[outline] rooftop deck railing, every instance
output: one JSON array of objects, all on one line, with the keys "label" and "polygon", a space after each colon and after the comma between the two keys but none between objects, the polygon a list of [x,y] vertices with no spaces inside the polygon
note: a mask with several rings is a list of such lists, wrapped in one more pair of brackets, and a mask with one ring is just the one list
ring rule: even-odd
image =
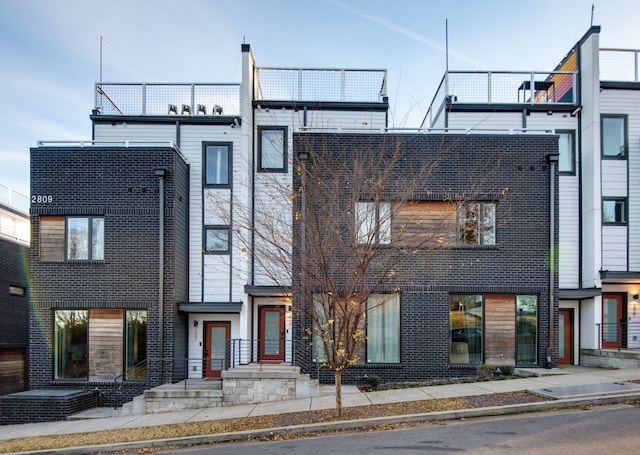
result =
[{"label": "rooftop deck railing", "polygon": [[517,104],[524,105],[547,104],[576,104],[576,72],[524,72],[502,71],[485,72],[457,71],[448,71],[443,78],[423,120],[421,127],[428,127],[434,125],[447,103],[478,104],[496,105],[501,104]]},{"label": "rooftop deck railing", "polygon": [[599,51],[600,68],[600,80],[605,81],[613,81],[638,82],[640,74],[639,59],[640,50],[632,49],[601,48]]},{"label": "rooftop deck railing", "polygon": [[105,115],[142,116],[165,116],[169,115],[192,116],[212,116],[216,115],[235,116],[240,116],[240,84],[182,83],[167,84],[163,83],[95,83],[95,105],[100,114]]},{"label": "rooftop deck railing", "polygon": [[1,203],[9,207],[28,214],[30,206],[29,197],[2,184],[0,184],[0,203]]},{"label": "rooftop deck railing", "polygon": [[387,70],[371,69],[310,69],[272,68],[262,67],[256,69],[256,80],[254,94],[255,100],[283,101],[378,103],[387,102]]}]

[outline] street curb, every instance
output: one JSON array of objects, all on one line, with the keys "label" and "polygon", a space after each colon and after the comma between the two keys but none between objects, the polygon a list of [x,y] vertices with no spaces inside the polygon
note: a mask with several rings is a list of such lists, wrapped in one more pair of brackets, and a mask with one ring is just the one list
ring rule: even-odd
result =
[{"label": "street curb", "polygon": [[194,445],[238,441],[248,441],[267,437],[280,433],[289,434],[312,433],[364,429],[380,425],[384,425],[449,420],[468,418],[506,415],[574,408],[591,405],[605,405],[640,399],[640,393],[619,394],[567,399],[459,410],[374,418],[365,420],[349,420],[263,429],[176,438],[118,443],[114,444],[51,449],[40,451],[12,452],[5,455],[88,455],[98,452],[110,452],[120,450],[129,450],[153,447]]}]

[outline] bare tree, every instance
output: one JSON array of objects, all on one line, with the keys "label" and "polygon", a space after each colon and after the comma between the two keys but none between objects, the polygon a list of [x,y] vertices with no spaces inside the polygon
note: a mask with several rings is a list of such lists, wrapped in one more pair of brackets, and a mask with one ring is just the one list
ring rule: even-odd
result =
[{"label": "bare tree", "polygon": [[342,412],[342,374],[347,368],[361,361],[366,344],[377,342],[368,335],[371,316],[389,305],[394,305],[400,289],[415,280],[417,272],[409,267],[407,259],[416,257],[426,261],[430,254],[461,242],[474,242],[481,236],[495,235],[487,226],[495,226],[496,211],[483,211],[470,202],[478,199],[493,200],[504,197],[507,188],[493,187],[500,164],[493,161],[472,175],[462,171],[453,180],[449,174],[446,186],[439,177],[441,172],[456,173],[455,158],[451,157],[459,138],[442,136],[442,143],[431,150],[420,149],[414,142],[415,135],[352,135],[300,133],[294,137],[293,174],[270,174],[261,176],[256,198],[244,228],[235,214],[236,238],[242,239],[244,251],[252,256],[256,271],[275,285],[291,287],[295,320],[298,324],[299,335],[311,345],[314,359],[334,372],[336,391],[336,411]]}]

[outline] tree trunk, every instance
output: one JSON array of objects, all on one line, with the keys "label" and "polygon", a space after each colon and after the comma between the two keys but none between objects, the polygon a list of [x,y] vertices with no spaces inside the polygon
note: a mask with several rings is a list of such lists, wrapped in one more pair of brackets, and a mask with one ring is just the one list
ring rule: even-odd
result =
[{"label": "tree trunk", "polygon": [[339,417],[342,416],[342,400],[341,377],[341,371],[335,369],[334,374],[335,389],[336,409],[337,413]]}]

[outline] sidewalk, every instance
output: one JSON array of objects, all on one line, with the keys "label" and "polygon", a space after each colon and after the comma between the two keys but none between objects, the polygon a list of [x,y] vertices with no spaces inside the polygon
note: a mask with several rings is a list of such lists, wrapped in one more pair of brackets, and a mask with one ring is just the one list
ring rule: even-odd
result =
[{"label": "sidewalk", "polygon": [[[477,395],[521,391],[533,391],[564,400],[574,400],[578,398],[596,401],[603,397],[624,394],[640,399],[640,384],[627,383],[623,381],[640,380],[640,368],[615,370],[597,369],[571,366],[552,370],[537,369],[531,371],[542,375],[517,379],[411,388],[362,393],[354,386],[343,386],[343,406],[347,407]],[[151,414],[41,423],[0,426],[0,440],[27,437],[118,429],[254,416],[333,408],[335,404],[334,387],[323,385],[320,397],[258,404],[188,410]],[[522,412],[521,407],[526,405],[513,405],[513,412]],[[462,411],[456,411],[456,417],[460,417]],[[88,417],[95,410],[86,411]]]}]

